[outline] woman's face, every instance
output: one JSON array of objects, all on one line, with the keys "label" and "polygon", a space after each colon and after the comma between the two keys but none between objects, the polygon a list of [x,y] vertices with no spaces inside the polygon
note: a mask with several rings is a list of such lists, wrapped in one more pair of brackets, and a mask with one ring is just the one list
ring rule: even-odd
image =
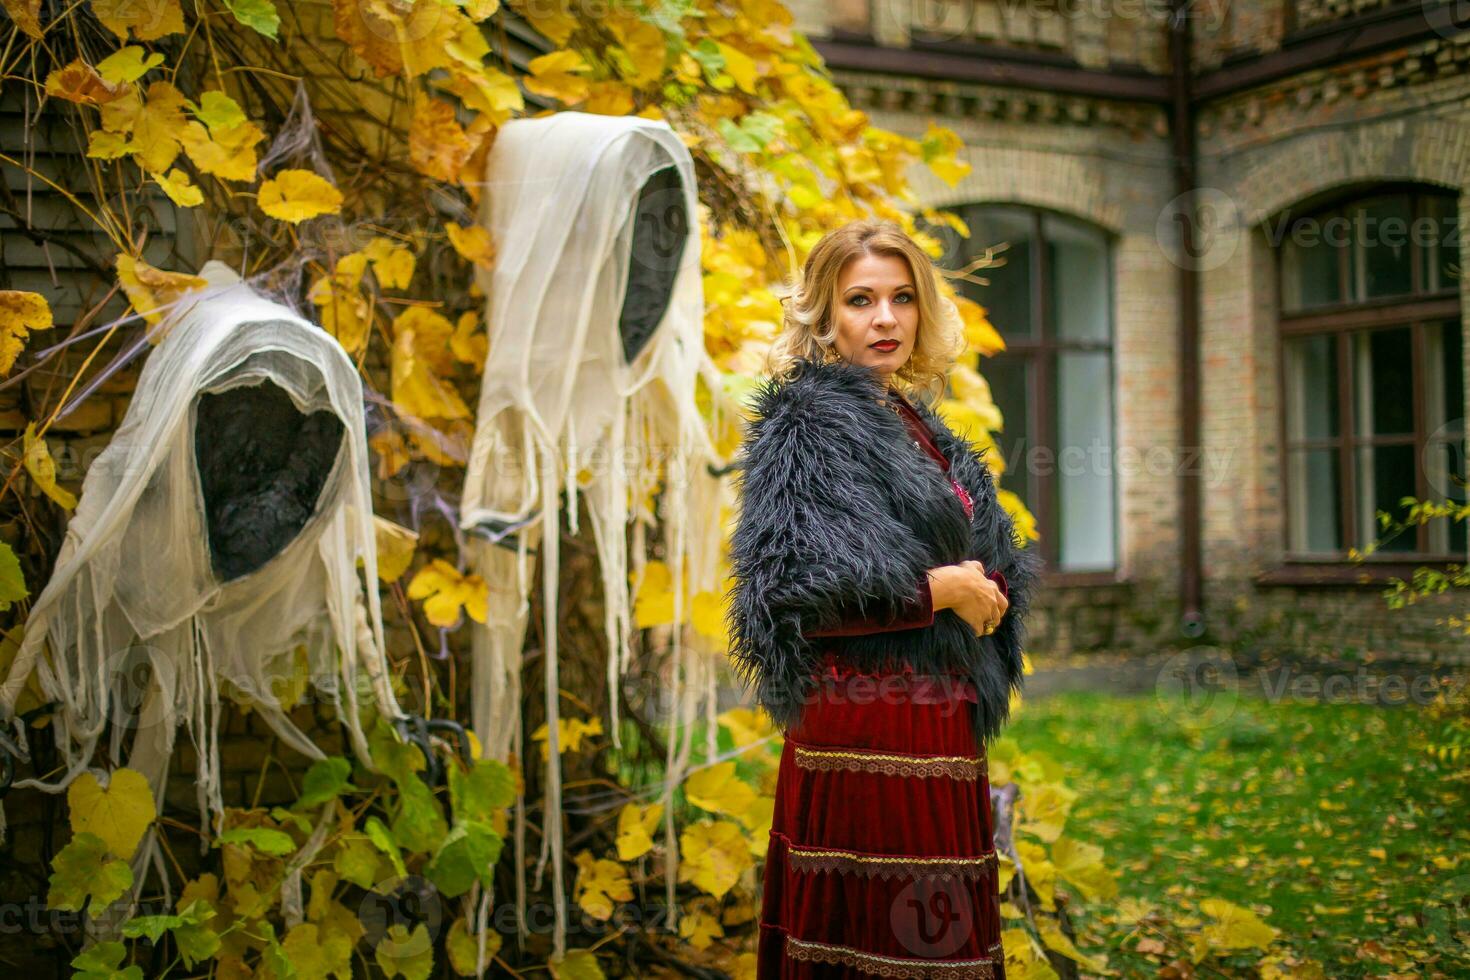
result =
[{"label": "woman's face", "polygon": [[906,363],[915,345],[919,321],[918,299],[908,263],[900,256],[863,254],[849,260],[839,273],[833,318],[836,326],[835,348],[847,362],[872,368],[886,384],[894,372]]}]

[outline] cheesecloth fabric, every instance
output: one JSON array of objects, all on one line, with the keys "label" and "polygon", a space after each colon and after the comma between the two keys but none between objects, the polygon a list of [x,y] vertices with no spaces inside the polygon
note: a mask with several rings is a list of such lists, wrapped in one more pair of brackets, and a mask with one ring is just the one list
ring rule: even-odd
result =
[{"label": "cheesecloth fabric", "polygon": [[[177,726],[183,723],[198,754],[197,789],[200,812],[218,831],[222,809],[218,747],[221,687],[243,693],[284,743],[315,760],[326,756],[288,717],[277,694],[299,669],[291,663],[304,647],[311,683],[342,720],[357,755],[371,766],[359,709],[371,704],[391,720],[403,716],[392,693],[384,650],[361,383],[356,368],[332,336],[250,288],[228,267],[212,260],[200,273],[209,285],[180,301],[161,327],[168,331],[146,361],[122,426],[88,471],[51,578],[31,610],[20,650],[0,691],[0,718],[14,719],[15,705],[33,670],[47,699],[58,702],[52,725],[63,769],[55,779],[23,779],[15,785],[59,793],[93,763],[105,734],[109,761],[138,769],[147,777],[161,810]],[[261,566],[223,582],[212,567],[206,508],[196,456],[196,421],[202,396],[268,383],[285,392],[300,413],[328,412],[341,422],[341,439],[313,509],[295,536]],[[13,719],[23,745],[26,726]]]},{"label": "cheesecloth fabric", "polygon": [[[488,755],[522,759],[520,673],[531,586],[528,555],[539,546],[544,602],[546,716],[550,735],[539,878],[550,854],[557,953],[565,950],[566,920],[558,721],[557,586],[562,494],[571,532],[577,533],[579,497],[584,500],[592,523],[604,589],[611,736],[620,745],[617,691],[629,664],[630,608],[644,569],[645,532],[661,524],[664,558],[676,583],[684,580],[689,594],[718,588],[720,481],[710,468],[721,464],[698,406],[697,383],[704,380],[712,413],[721,411],[719,374],[704,350],[699,228],[693,162],[681,138],[664,122],[562,111],[547,117],[511,121],[501,128],[488,159],[480,216],[498,251],[493,271],[479,270],[490,346],[460,512],[472,566],[490,585],[488,625],[474,627],[474,724]],[[671,712],[664,799],[683,778],[691,747],[686,738],[701,702],[714,732],[714,657],[693,655],[675,629],[667,683]],[[631,274],[634,281],[672,277],[672,293],[652,333],[628,361],[620,325]],[[641,221],[682,222],[676,248],[633,249],[635,211]],[[524,800],[516,810],[517,906],[524,935]],[[668,904],[672,911],[676,860],[671,805],[666,810]],[[678,182],[657,181],[653,200],[639,191],[670,167]],[[675,588],[675,622],[683,621],[684,592]],[[648,504],[660,490],[660,514]]]}]

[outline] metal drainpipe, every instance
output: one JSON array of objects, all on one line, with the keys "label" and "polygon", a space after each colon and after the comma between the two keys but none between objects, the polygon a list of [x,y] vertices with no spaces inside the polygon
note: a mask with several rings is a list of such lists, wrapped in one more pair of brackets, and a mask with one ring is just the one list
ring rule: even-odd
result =
[{"label": "metal drainpipe", "polygon": [[1187,638],[1197,638],[1206,630],[1201,600],[1201,502],[1200,469],[1194,453],[1201,448],[1199,333],[1199,272],[1191,267],[1187,257],[1198,254],[1196,200],[1198,154],[1194,117],[1191,104],[1191,9],[1198,0],[1172,0],[1169,37],[1172,155],[1176,196],[1189,195],[1190,206],[1183,210],[1179,228],[1181,236],[1177,286],[1179,313],[1179,377],[1181,408],[1180,447],[1189,463],[1180,474],[1181,514],[1180,633]]}]

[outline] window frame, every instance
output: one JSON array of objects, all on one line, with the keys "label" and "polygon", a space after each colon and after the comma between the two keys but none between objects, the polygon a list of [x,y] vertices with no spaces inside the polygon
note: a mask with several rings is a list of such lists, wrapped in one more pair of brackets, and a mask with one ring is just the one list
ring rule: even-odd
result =
[{"label": "window frame", "polygon": [[[1121,481],[1114,466],[1111,483],[1111,564],[1105,568],[1068,569],[1061,565],[1059,443],[1057,402],[1059,355],[1064,352],[1101,352],[1107,356],[1108,424],[1111,450],[1116,454],[1118,424],[1117,283],[1117,235],[1105,227],[1072,214],[1027,203],[1003,201],[969,201],[945,207],[971,226],[971,217],[988,209],[1024,214],[1029,223],[1030,297],[1031,322],[1025,335],[1011,334],[997,327],[1007,347],[986,360],[998,365],[1014,365],[1024,372],[1026,399],[1033,441],[1031,449],[1044,449],[1051,454],[1051,466],[1029,475],[1031,500],[1027,501],[1043,534],[1035,544],[1045,563],[1047,580],[1062,585],[1112,584],[1122,581]],[[1052,267],[1044,233],[1048,218],[1074,224],[1098,235],[1104,249],[1106,340],[1062,340],[1057,336],[1051,292]],[[996,243],[957,238],[958,244],[985,247]]]},{"label": "window frame", "polygon": [[[1462,345],[1467,337],[1458,282],[1452,279],[1437,292],[1428,292],[1423,248],[1410,247],[1411,293],[1356,301],[1347,299],[1353,288],[1355,250],[1348,246],[1338,257],[1338,302],[1287,311],[1286,240],[1272,246],[1276,280],[1277,444],[1282,516],[1280,543],[1283,567],[1262,577],[1263,581],[1286,584],[1379,583],[1393,576],[1407,578],[1415,566],[1441,567],[1468,560],[1470,552],[1430,552],[1430,528],[1424,524],[1415,528],[1415,551],[1379,551],[1364,558],[1370,570],[1362,571],[1349,552],[1368,543],[1358,540],[1358,453],[1365,446],[1412,444],[1415,458],[1415,495],[1420,501],[1432,497],[1422,459],[1427,445],[1425,387],[1427,373],[1425,332],[1445,322],[1459,325]],[[1359,334],[1393,328],[1409,329],[1412,388],[1414,392],[1412,442],[1405,435],[1358,435],[1352,347]],[[1296,338],[1330,336],[1336,379],[1337,436],[1292,440],[1288,432],[1288,344]],[[1301,488],[1292,486],[1291,453],[1304,449],[1331,449],[1335,455],[1334,466],[1339,503],[1338,534],[1344,546],[1337,552],[1293,551],[1293,500]],[[1425,216],[1427,201],[1436,197],[1448,200],[1451,214],[1457,214],[1458,194],[1452,189],[1396,182],[1358,188],[1289,212],[1280,226],[1289,230],[1298,221],[1349,212],[1369,201],[1396,194],[1410,195],[1412,221]],[[1462,386],[1470,382],[1462,370]]]}]

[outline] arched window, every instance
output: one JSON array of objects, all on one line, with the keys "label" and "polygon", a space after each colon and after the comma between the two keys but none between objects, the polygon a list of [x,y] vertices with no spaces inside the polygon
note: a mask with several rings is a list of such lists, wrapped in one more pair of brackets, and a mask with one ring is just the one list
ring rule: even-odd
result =
[{"label": "arched window", "polygon": [[1110,238],[1105,231],[1085,222],[1041,209],[1011,205],[972,204],[948,209],[963,218],[971,233],[967,241],[949,232],[945,266],[957,269],[990,246],[1008,242],[1002,266],[979,272],[990,284],[958,283],[961,292],[982,305],[1007,343],[1007,350],[980,365],[1006,423],[996,440],[1007,465],[1005,485],[1023,498],[1036,516],[1042,539],[1037,543],[1049,568],[1062,572],[1111,574],[1117,564],[1117,518],[1114,443],[1113,273]]},{"label": "arched window", "polygon": [[[1289,558],[1338,559],[1380,535],[1374,512],[1382,509],[1400,517],[1402,497],[1464,500],[1464,389],[1461,314],[1457,276],[1461,274],[1456,196],[1419,187],[1385,186],[1368,193],[1281,215],[1267,224],[1279,257],[1282,419],[1286,512],[1286,549]],[[1438,521],[1385,543],[1382,552],[1422,559],[1466,557],[1466,523]]]}]

